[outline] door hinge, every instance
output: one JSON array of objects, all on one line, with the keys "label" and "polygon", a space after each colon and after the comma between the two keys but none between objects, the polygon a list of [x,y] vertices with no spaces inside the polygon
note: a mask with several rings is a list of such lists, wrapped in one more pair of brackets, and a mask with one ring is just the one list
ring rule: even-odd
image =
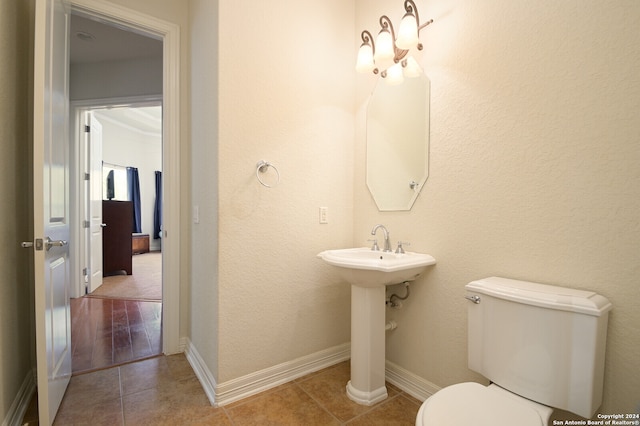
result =
[{"label": "door hinge", "polygon": [[84,220],[82,224],[82,227],[85,228],[90,228],[90,222],[86,220]]},{"label": "door hinge", "polygon": [[88,268],[84,267],[86,268],[83,268],[82,272],[83,276],[87,276],[88,274]]},{"label": "door hinge", "polygon": [[86,181],[90,181],[90,173],[85,173],[84,176],[84,180]]},{"label": "door hinge", "polygon": [[90,131],[90,127],[89,125],[85,125],[85,130],[83,130],[87,133],[91,132]]}]

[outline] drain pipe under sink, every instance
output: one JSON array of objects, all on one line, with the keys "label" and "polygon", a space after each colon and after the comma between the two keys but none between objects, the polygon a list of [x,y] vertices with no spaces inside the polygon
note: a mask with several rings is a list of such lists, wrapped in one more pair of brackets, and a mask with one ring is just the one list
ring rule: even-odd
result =
[{"label": "drain pipe under sink", "polygon": [[392,294],[387,300],[386,303],[389,307],[394,308],[399,308],[403,307],[401,302],[396,302],[396,300],[398,300],[402,301],[407,299],[410,295],[409,280],[404,282],[400,284],[404,284],[406,291],[406,293],[404,297],[400,296],[396,294]]}]

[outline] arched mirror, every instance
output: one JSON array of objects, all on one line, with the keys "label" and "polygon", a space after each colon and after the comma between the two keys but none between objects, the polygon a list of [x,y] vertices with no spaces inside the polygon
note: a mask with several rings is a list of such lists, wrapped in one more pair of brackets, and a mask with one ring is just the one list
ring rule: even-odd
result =
[{"label": "arched mirror", "polygon": [[388,85],[385,79],[380,78],[371,96],[367,110],[366,157],[366,179],[367,185],[380,211],[399,211],[411,209],[428,176],[429,134],[429,114],[430,82],[422,72],[419,77],[407,78],[399,85]]}]

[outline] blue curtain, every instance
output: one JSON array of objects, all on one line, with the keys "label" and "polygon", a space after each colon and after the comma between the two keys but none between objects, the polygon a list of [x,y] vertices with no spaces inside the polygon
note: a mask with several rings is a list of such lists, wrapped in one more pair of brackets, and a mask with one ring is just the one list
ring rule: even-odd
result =
[{"label": "blue curtain", "polygon": [[156,196],[154,210],[154,227],[153,238],[157,239],[161,238],[162,220],[162,171],[155,171],[155,184]]},{"label": "blue curtain", "polygon": [[141,233],[142,228],[141,225],[141,211],[140,190],[138,169],[133,167],[127,167],[128,196],[129,200],[132,201],[133,207],[133,226],[132,233]]}]

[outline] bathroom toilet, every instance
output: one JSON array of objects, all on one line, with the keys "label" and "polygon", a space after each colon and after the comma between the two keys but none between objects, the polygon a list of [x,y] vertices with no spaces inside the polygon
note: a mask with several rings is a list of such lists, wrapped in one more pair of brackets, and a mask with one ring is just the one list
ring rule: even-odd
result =
[{"label": "bathroom toilet", "polygon": [[468,367],[492,381],[488,387],[474,382],[456,384],[441,389],[423,403],[416,418],[416,426],[439,425],[453,426],[458,425],[496,426],[517,424],[521,426],[546,426],[554,408],[563,409],[587,418],[591,417],[602,403],[604,363],[608,314],[612,306],[606,298],[593,292],[496,277],[491,277],[466,284],[468,304]]},{"label": "bathroom toilet", "polygon": [[486,386],[473,382],[468,382],[449,386],[439,391],[423,403],[417,415],[416,425],[479,425],[504,426],[517,424],[519,426],[545,426],[553,410],[551,408],[517,396],[493,384]]}]

